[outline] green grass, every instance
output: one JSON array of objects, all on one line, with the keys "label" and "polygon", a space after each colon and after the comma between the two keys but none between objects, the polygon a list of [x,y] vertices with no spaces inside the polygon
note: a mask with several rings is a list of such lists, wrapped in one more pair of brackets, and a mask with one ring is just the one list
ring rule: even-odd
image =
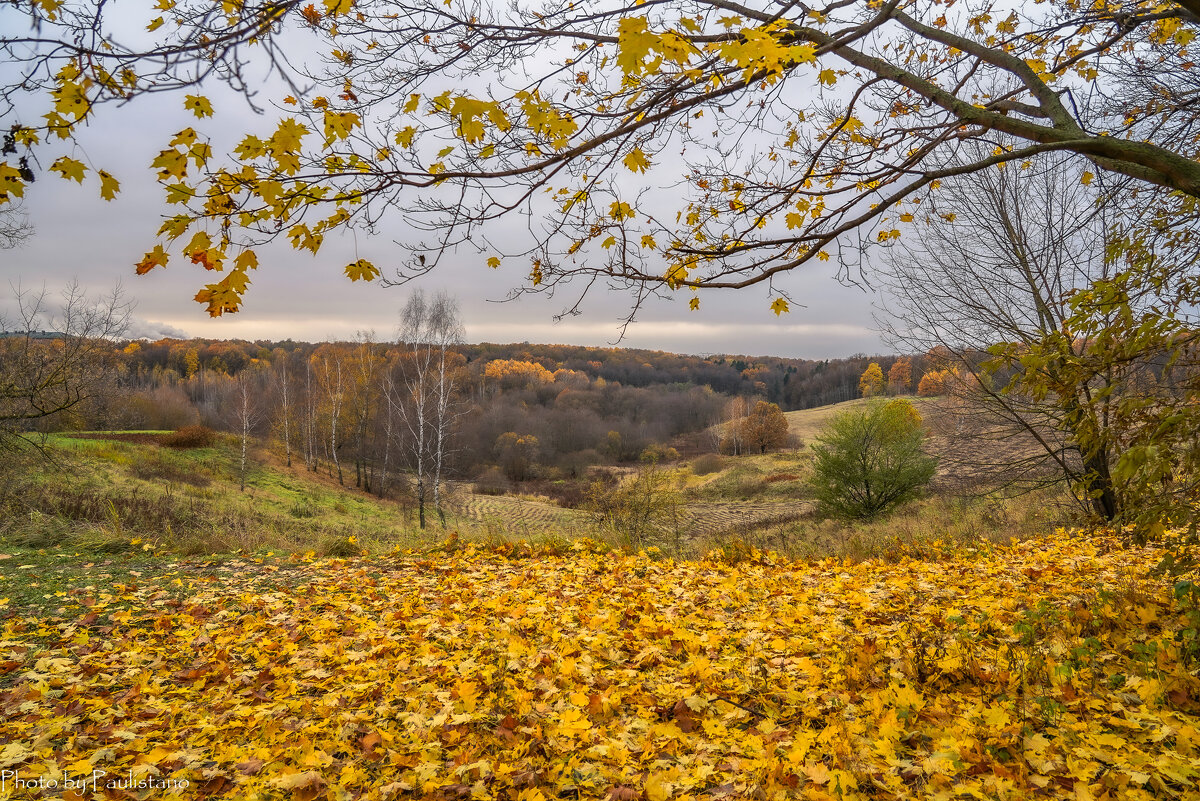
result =
[{"label": "green grass", "polygon": [[351,537],[368,550],[386,550],[422,540],[409,513],[396,504],[338,486],[299,467],[286,470],[261,453],[248,470],[246,492],[239,491],[238,453],[231,439],[220,440],[213,447],[179,450],[126,442],[49,437],[49,462],[29,453],[9,467],[0,495],[0,547],[82,549],[94,553],[122,553],[135,539],[156,549],[181,554],[252,552],[271,550],[341,552]]},{"label": "green grass", "polygon": [[684,491],[687,500],[708,502],[765,501],[793,501],[807,499],[810,494],[804,481],[811,472],[809,454],[802,450],[724,458],[724,467],[718,471],[698,476],[693,473],[688,479]]}]

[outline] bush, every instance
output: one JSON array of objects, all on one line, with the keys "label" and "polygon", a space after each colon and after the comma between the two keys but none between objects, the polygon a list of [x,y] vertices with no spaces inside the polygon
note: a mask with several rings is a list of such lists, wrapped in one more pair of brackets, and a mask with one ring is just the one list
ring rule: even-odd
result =
[{"label": "bush", "polygon": [[725,462],[718,454],[705,454],[693,460],[692,469],[693,474],[698,476],[711,474],[723,470]]},{"label": "bush", "polygon": [[811,480],[821,511],[831,516],[851,519],[876,517],[916,498],[934,475],[936,460],[922,452],[923,435],[920,415],[912,404],[904,400],[894,400],[889,402],[874,404],[861,411],[844,412],[832,419],[814,447],[814,473]]},{"label": "bush", "polygon": [[213,444],[217,434],[211,429],[201,425],[192,425],[179,429],[164,437],[162,441],[163,446],[182,449],[207,447]]},{"label": "bush", "polygon": [[678,461],[680,457],[678,451],[673,447],[668,447],[658,443],[653,443],[643,449],[639,456],[639,461],[643,463],[653,463],[653,464],[674,462]]},{"label": "bush", "polygon": [[571,478],[581,478],[585,476],[591,466],[601,463],[602,458],[599,452],[594,449],[586,449],[567,453],[560,457],[557,464],[564,476]]},{"label": "bush", "polygon": [[530,434],[518,434],[514,432],[506,432],[497,438],[494,449],[500,467],[508,479],[518,482],[527,480],[535,477],[540,446],[538,438]]},{"label": "bush", "polygon": [[629,480],[614,485],[601,480],[594,482],[589,489],[585,507],[592,515],[595,521],[616,535],[623,545],[634,551],[639,550],[663,535],[671,535],[679,547],[678,514],[682,499],[678,491],[676,475],[652,462],[643,463]]},{"label": "bush", "polygon": [[482,472],[476,480],[474,487],[474,493],[484,495],[503,495],[510,489],[510,482],[498,467],[490,466]]}]

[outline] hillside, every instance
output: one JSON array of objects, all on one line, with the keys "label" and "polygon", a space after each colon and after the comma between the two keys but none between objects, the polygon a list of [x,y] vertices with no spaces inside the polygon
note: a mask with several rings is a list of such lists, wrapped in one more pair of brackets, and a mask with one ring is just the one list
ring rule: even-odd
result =
[{"label": "hillside", "polygon": [[119,553],[155,547],[182,554],[246,552],[276,549],[356,554],[360,549],[346,545],[351,538],[385,544],[412,544],[415,540],[409,507],[362,493],[349,491],[326,474],[310,472],[298,466],[287,469],[273,453],[257,448],[248,465],[246,492],[239,491],[238,449],[232,437],[220,436],[209,446],[181,449],[160,446],[154,433],[115,434],[101,432],[93,435],[53,435],[46,442],[48,461],[34,453],[8,466],[7,479],[0,490],[0,536],[6,544],[34,548],[68,544],[97,552]]}]

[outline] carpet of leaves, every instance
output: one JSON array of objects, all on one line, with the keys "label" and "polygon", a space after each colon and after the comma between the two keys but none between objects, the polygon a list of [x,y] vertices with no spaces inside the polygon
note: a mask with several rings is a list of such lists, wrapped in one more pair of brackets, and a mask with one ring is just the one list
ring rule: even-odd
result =
[{"label": "carpet of leaves", "polygon": [[[499,799],[836,798],[1136,799],[1200,797],[1200,681],[1185,632],[1190,620],[1166,580],[1147,577],[1157,553],[1059,533],[1055,538],[928,561],[790,564],[756,552],[734,565],[717,558],[689,563],[610,553],[584,543],[563,556],[457,546],[431,555],[302,563],[274,582],[270,566],[237,563],[222,576],[175,571],[95,594],[61,615],[11,617],[0,632],[0,768],[26,780],[61,781],[103,770],[135,786],[99,788],[96,797],[272,799]],[[187,779],[185,789],[138,788],[138,779]],[[10,787],[7,797],[57,797],[61,792]]]}]

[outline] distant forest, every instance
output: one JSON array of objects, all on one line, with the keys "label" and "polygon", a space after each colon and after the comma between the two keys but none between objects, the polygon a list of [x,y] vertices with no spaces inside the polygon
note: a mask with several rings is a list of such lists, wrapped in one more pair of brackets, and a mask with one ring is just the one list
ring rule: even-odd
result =
[{"label": "distant forest", "polygon": [[[899,356],[857,354],[846,358],[817,360],[731,355],[692,356],[652,350],[524,343],[497,344],[483,343],[456,346],[474,372],[482,373],[488,362],[495,360],[534,361],[551,372],[563,368],[624,386],[644,388],[661,385],[705,386],[722,395],[760,398],[779,405],[784,411],[813,408],[859,397],[858,379],[870,362],[879,363],[885,376]],[[272,361],[276,352],[310,357],[322,343],[259,340],[255,342],[241,340],[163,339],[153,342],[141,341],[138,348],[126,353],[126,368],[131,377],[144,380],[173,371],[176,376],[188,376],[201,369],[231,376],[257,361]],[[915,390],[927,366],[922,356],[913,356],[911,392]]]},{"label": "distant forest", "polygon": [[[648,350],[529,344],[456,344],[444,350],[443,365],[428,376],[445,384],[442,400],[413,402],[427,391],[413,389],[420,354],[412,346],[361,339],[342,343],[166,339],[131,341],[113,349],[106,374],[107,390],[93,392],[86,402],[32,425],[40,429],[174,429],[198,424],[248,437],[269,438],[285,447],[287,458],[381,496],[401,487],[401,474],[414,469],[434,471],[434,490],[443,477],[502,477],[506,481],[581,475],[592,465],[635,461],[652,444],[696,451],[714,449],[720,444],[701,432],[747,412],[746,400],[764,400],[786,411],[830,404],[858,397],[860,376],[872,361],[887,375],[898,356],[861,356],[820,361],[772,357],[690,356]],[[891,392],[913,392],[932,359],[912,356],[907,386],[889,386]],[[436,410],[436,420],[427,416],[423,403]]]}]

